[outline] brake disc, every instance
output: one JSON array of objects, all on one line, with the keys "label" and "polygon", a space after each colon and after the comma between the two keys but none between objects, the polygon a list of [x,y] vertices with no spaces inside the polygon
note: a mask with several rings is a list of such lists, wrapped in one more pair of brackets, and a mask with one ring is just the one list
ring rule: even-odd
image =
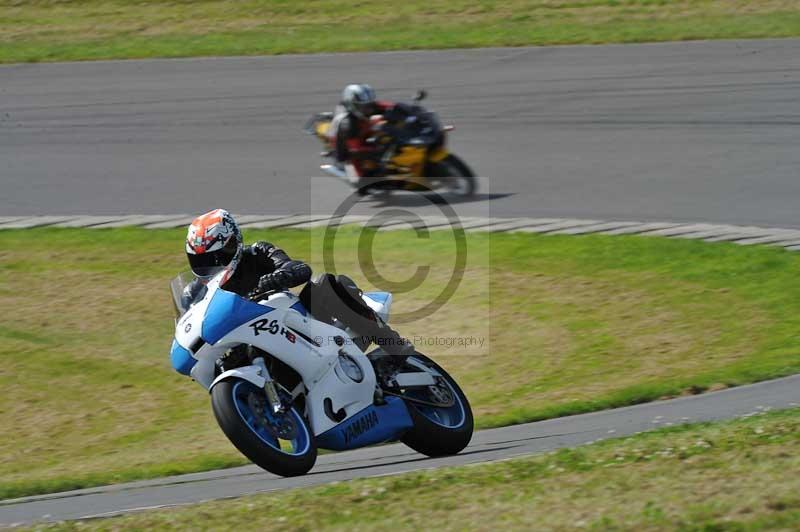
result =
[{"label": "brake disc", "polygon": [[454,398],[452,393],[448,386],[442,384],[438,384],[433,386],[429,386],[428,389],[431,394],[436,401],[444,405],[451,405],[455,403]]}]

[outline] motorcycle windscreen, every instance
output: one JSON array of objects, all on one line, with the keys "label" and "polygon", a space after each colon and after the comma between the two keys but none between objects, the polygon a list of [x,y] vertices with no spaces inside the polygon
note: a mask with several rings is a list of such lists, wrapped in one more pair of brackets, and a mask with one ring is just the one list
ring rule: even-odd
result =
[{"label": "motorcycle windscreen", "polygon": [[207,290],[205,284],[200,282],[191,271],[184,271],[177,275],[170,283],[170,290],[176,314],[176,320],[180,319],[193,303],[203,298]]}]

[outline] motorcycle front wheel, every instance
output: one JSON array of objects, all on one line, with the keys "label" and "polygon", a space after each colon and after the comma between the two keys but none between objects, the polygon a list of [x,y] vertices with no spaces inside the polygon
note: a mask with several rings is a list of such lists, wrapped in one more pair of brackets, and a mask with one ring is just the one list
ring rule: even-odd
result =
[{"label": "motorcycle front wheel", "polygon": [[241,379],[234,378],[218,383],[212,390],[211,395],[213,411],[220,427],[237,449],[253,462],[269,472],[286,477],[302,475],[308,472],[315,464],[317,452],[314,436],[303,416],[293,407],[286,411],[276,414],[272,412],[264,391],[251,383]]}]

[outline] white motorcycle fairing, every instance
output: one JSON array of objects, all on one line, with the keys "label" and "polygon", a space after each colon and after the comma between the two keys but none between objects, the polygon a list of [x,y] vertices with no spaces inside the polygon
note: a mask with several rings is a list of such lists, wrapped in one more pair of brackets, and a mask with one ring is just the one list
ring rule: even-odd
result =
[{"label": "white motorcycle fairing", "polygon": [[[285,363],[300,375],[304,389],[307,419],[320,447],[337,450],[353,448],[398,438],[413,424],[404,401],[391,397],[381,406],[373,405],[376,378],[371,362],[342,329],[316,320],[308,314],[297,296],[289,292],[277,292],[259,304],[219,288],[219,276],[207,283],[204,297],[191,305],[176,323],[175,336],[170,354],[174,370],[191,377],[209,391],[219,382],[234,377],[248,381],[262,389],[270,376],[263,368],[256,365],[240,367],[215,376],[216,362],[227,350],[242,344],[254,346]],[[392,296],[387,293],[367,293],[363,300],[386,320]]]},{"label": "white motorcycle fairing", "polygon": [[210,391],[215,385],[224,380],[234,377],[250,382],[259,388],[263,388],[267,381],[264,370],[256,365],[251,365],[225,371],[215,378],[209,388]]}]

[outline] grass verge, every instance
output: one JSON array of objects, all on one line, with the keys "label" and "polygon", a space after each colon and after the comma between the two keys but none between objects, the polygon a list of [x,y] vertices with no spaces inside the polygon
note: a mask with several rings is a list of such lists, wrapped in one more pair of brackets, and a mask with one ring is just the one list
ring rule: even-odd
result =
[{"label": "grass verge", "polygon": [[[800,322],[800,256],[782,250],[642,237],[496,235],[468,234],[469,258],[461,287],[435,315],[399,327],[403,334],[428,338],[483,338],[483,343],[441,345],[421,348],[451,370],[471,399],[479,427],[497,426],[642,402],[668,396],[699,392],[799,372]],[[205,391],[170,369],[167,354],[172,334],[172,312],[166,282],[185,265],[182,230],[77,230],[45,229],[0,232],[0,305],[9,311],[0,317],[0,416],[4,430],[0,436],[0,497],[4,498],[241,464],[245,462],[216,427]],[[411,312],[430,299],[448,282],[452,252],[448,235],[433,231],[426,240],[404,232],[379,233],[374,243],[377,271],[390,280],[407,278],[410,265],[433,265],[427,280],[415,290],[397,297],[393,313]],[[316,272],[323,270],[315,250],[321,231],[247,231],[248,242],[261,237],[279,243],[294,257],[310,257]],[[336,244],[337,269],[369,287],[354,252],[360,232],[344,228]]]},{"label": "grass verge", "polygon": [[236,526],[269,528],[276,530],[417,530],[421,529],[472,530],[716,530],[795,530],[800,520],[800,479],[790,473],[800,467],[800,410],[794,409],[731,422],[680,427],[533,457],[468,467],[449,468],[227,500],[165,510],[145,512],[118,518],[56,524],[47,530],[152,530],[179,529],[228,530]]},{"label": "grass verge", "polygon": [[471,2],[464,0],[412,0],[399,4],[368,4],[343,0],[318,0],[299,3],[280,0],[177,1],[149,0],[133,3],[123,0],[77,0],[68,2],[1,0],[0,5],[0,62],[52,61],[98,59],[272,54],[552,44],[645,42],[696,39],[785,37],[800,36],[800,15],[793,0],[561,0],[516,0]]}]

